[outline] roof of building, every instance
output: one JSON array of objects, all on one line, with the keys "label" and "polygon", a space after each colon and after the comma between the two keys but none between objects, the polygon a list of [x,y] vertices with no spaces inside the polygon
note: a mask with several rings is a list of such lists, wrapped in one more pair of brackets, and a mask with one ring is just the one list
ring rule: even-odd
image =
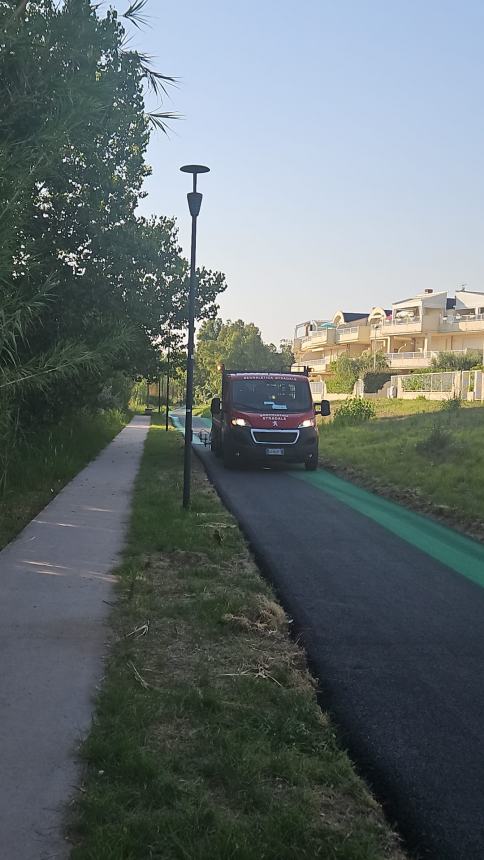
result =
[{"label": "roof of building", "polygon": [[353,322],[360,319],[365,319],[369,316],[368,312],[364,313],[342,312],[341,312],[345,322]]},{"label": "roof of building", "polygon": [[473,295],[484,295],[483,291],[478,291],[471,289],[463,288],[459,290],[456,289],[456,294],[467,293]]},{"label": "roof of building", "polygon": [[437,297],[442,297],[446,295],[446,291],[434,290],[425,290],[425,291],[415,294],[414,295],[398,301],[393,302],[393,307],[404,303],[413,302],[417,303],[428,300],[433,301]]}]

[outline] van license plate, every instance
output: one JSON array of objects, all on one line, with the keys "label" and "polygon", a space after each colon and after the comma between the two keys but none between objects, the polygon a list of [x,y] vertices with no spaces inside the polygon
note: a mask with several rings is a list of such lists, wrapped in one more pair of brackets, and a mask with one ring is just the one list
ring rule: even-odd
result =
[{"label": "van license plate", "polygon": [[284,448],[266,448],[266,455],[272,455],[279,456],[284,455]]}]

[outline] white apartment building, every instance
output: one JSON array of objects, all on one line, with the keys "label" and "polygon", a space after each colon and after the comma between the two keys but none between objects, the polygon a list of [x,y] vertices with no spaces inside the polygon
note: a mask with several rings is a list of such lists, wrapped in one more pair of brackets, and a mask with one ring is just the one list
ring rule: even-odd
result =
[{"label": "white apartment building", "polygon": [[430,367],[433,358],[443,351],[460,353],[472,350],[484,351],[484,293],[462,289],[456,292],[454,297],[449,297],[447,291],[435,291],[427,289],[412,297],[393,303],[390,310],[375,306],[368,314],[337,311],[331,320],[310,320],[296,326],[293,344],[296,365],[308,365],[312,379],[323,379],[328,372],[330,363],[344,353],[353,358],[366,351],[384,353],[390,369],[397,371],[406,371]]}]

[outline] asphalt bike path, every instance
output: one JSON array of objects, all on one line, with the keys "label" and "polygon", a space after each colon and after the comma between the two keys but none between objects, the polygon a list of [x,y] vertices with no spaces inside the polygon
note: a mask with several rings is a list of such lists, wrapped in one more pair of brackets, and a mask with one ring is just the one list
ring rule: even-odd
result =
[{"label": "asphalt bike path", "polygon": [[[484,860],[484,687],[482,680],[484,657],[484,547],[432,521],[325,472],[307,473],[301,468],[227,471],[208,449],[198,443],[196,449],[220,495],[241,524],[261,566],[265,569],[301,636],[320,684],[322,705],[332,713],[346,747],[405,838],[413,856],[438,860]],[[194,420],[194,441],[209,425],[206,419]],[[179,411],[174,418],[183,426],[183,414]]]},{"label": "asphalt bike path", "polygon": [[0,555],[0,860],[61,860],[71,853],[62,833],[66,804],[78,787],[80,771],[75,755],[80,741],[90,727],[95,689],[102,676],[107,634],[106,620],[113,597],[113,569],[119,561],[128,523],[132,491],[151,419],[139,415],[105,448],[97,458],[73,479]]}]

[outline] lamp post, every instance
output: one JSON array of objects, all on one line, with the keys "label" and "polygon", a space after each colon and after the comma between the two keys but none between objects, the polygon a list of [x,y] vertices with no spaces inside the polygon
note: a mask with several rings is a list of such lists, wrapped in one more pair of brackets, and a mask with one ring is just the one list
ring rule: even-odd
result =
[{"label": "lamp post", "polygon": [[165,429],[168,433],[169,425],[169,394],[170,372],[170,357],[171,341],[168,342],[167,359],[167,363],[166,386],[166,406],[165,425]]},{"label": "lamp post", "polygon": [[191,173],[193,177],[193,189],[187,195],[189,209],[192,220],[191,235],[190,280],[188,311],[187,375],[186,390],[186,410],[185,425],[184,458],[183,507],[188,509],[190,502],[191,458],[192,432],[193,385],[194,369],[194,325],[196,282],[196,236],[197,218],[199,214],[203,195],[197,191],[197,177],[199,173],[209,172],[209,168],[202,165],[186,165],[180,168],[181,172]]}]

